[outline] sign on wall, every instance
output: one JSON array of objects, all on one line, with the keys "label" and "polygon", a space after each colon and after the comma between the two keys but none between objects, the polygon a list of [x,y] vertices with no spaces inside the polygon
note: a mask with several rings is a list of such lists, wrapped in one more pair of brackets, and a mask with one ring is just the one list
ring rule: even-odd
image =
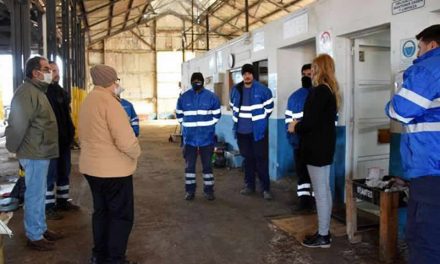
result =
[{"label": "sign on wall", "polygon": [[417,41],[414,37],[409,39],[402,39],[400,42],[400,57],[399,68],[400,70],[404,70],[411,66],[414,59],[416,59],[417,47]]},{"label": "sign on wall", "polygon": [[332,34],[330,30],[329,30],[321,32],[318,36],[318,54],[326,53],[333,57],[333,45]]},{"label": "sign on wall", "polygon": [[294,37],[308,32],[308,13],[304,13],[304,14],[299,15],[292,18],[284,22],[283,27],[283,38],[286,39]]},{"label": "sign on wall", "polygon": [[265,46],[265,38],[264,31],[259,31],[261,32],[256,32],[253,36],[253,50],[254,52],[262,50],[264,50]]},{"label": "sign on wall", "polygon": [[425,0],[394,0],[392,4],[392,14],[394,15],[402,13],[416,9],[421,8],[425,6]]}]

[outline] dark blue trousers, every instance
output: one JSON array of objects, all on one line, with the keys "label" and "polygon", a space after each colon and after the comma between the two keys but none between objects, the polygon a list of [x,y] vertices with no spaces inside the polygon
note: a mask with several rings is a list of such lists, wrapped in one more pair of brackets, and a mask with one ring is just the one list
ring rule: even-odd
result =
[{"label": "dark blue trousers", "polygon": [[204,191],[206,193],[214,193],[214,179],[212,167],[212,158],[214,147],[215,146],[211,145],[200,147],[196,147],[188,145],[185,145],[183,149],[183,154],[185,161],[185,191],[189,193],[195,193],[196,189],[196,166],[197,156],[200,155],[203,169]]},{"label": "dark blue trousers", "polygon": [[407,232],[406,236],[409,249],[409,264],[429,264],[440,263],[440,181],[440,177],[430,176],[413,179],[410,184],[410,197],[408,205],[407,226]]},{"label": "dark blue trousers", "polygon": [[303,160],[300,149],[298,148],[294,148],[294,150],[295,170],[298,178],[297,189],[297,196],[300,197],[312,197],[312,191],[311,180],[308,172],[307,165]]},{"label": "dark blue trousers", "polygon": [[253,134],[241,134],[237,133],[237,142],[239,147],[240,153],[244,157],[245,169],[245,178],[244,180],[246,187],[255,190],[256,174],[258,174],[261,186],[262,191],[270,191],[270,182],[268,170],[268,140],[267,135],[262,139],[258,141],[254,141]]},{"label": "dark blue trousers", "polygon": [[[48,174],[47,177],[46,207],[47,208],[53,207],[55,205],[56,199],[59,200],[61,199],[66,200],[69,198],[70,180],[69,180],[71,168],[71,152],[70,148],[63,149],[65,150],[60,150],[60,154],[59,158],[53,159],[50,161]],[[56,184],[56,190],[54,189]]]}]

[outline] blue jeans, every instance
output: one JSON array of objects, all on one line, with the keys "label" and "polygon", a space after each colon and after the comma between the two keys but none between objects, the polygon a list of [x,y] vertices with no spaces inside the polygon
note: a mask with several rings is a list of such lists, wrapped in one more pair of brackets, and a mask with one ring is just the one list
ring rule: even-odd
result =
[{"label": "blue jeans", "polygon": [[[71,168],[71,152],[68,147],[67,149],[60,151],[60,157],[55,159],[51,159],[50,162],[47,178],[46,206],[46,208],[50,208],[54,206],[56,201],[55,198],[59,201],[62,199],[68,200],[69,196],[69,179]],[[56,191],[55,188],[55,183],[56,185]]]},{"label": "blue jeans", "polygon": [[39,240],[43,238],[43,234],[47,229],[45,214],[45,203],[46,181],[50,160],[41,160],[19,159],[20,163],[23,167],[25,171],[25,183],[26,187],[24,201],[25,206],[24,215],[24,224],[26,235],[31,241]]}]

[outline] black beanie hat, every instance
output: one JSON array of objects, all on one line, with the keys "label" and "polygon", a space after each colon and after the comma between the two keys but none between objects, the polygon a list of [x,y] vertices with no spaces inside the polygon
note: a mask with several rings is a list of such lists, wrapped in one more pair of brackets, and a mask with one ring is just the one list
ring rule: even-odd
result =
[{"label": "black beanie hat", "polygon": [[242,75],[247,72],[252,74],[253,76],[254,74],[254,69],[253,65],[250,64],[246,64],[242,66],[241,73]]},{"label": "black beanie hat", "polygon": [[191,77],[191,80],[190,80],[192,84],[195,80],[198,80],[202,82],[203,85],[204,83],[204,78],[202,74],[203,73],[198,72],[194,72]]}]

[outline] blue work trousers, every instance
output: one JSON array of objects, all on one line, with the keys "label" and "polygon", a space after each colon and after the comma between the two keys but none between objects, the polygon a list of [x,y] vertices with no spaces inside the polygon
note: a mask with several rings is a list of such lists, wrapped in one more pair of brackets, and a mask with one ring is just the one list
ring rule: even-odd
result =
[{"label": "blue work trousers", "polygon": [[213,145],[198,147],[193,146],[189,145],[185,145],[183,149],[183,154],[185,161],[185,191],[188,193],[195,193],[196,189],[196,166],[197,156],[200,155],[203,169],[204,191],[206,193],[214,193],[214,179],[212,167],[212,158],[214,147]]}]

